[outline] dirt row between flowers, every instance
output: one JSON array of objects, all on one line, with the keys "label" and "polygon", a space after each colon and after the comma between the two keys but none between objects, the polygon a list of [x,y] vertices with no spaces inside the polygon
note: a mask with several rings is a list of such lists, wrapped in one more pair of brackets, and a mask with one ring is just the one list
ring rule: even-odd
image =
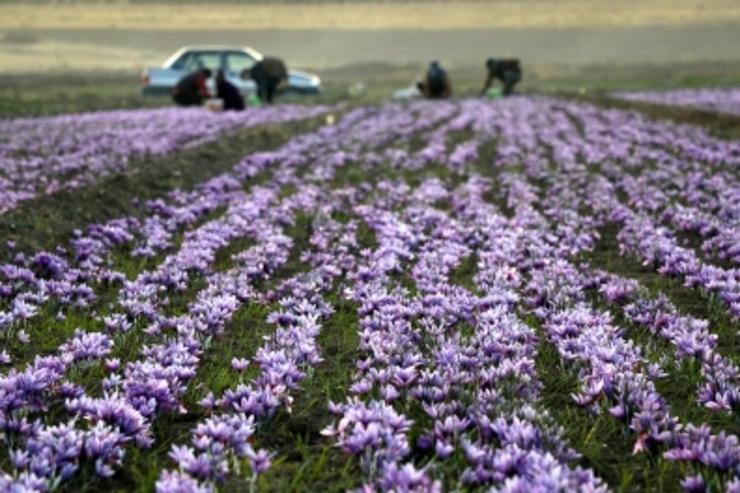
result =
[{"label": "dirt row between flowers", "polygon": [[[132,216],[138,217],[142,212],[136,203],[163,197],[169,192],[176,189],[189,190],[215,176],[228,171],[243,157],[256,152],[274,150],[297,134],[309,132],[324,124],[324,116],[306,120],[279,124],[240,131],[196,147],[164,156],[140,159],[131,162],[126,175],[119,174],[104,180],[93,186],[41,196],[23,203],[16,209],[0,216],[0,239],[16,242],[16,250],[35,252],[43,250],[52,250],[60,244],[66,244],[76,229],[82,229],[91,224],[98,224],[117,217]],[[11,255],[2,244],[0,248],[0,261],[6,261]]]}]

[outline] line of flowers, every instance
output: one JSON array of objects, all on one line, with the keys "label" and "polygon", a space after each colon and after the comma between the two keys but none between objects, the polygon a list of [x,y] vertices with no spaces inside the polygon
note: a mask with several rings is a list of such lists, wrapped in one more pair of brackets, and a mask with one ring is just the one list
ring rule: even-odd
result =
[{"label": "line of flowers", "polygon": [[[547,415],[521,403],[533,400],[539,389],[532,361],[538,339],[511,311],[518,298],[508,280],[507,290],[494,281],[499,275],[480,281],[489,291],[483,300],[446,282],[447,274],[471,252],[458,238],[472,234],[445,220],[445,214],[430,208],[433,201],[447,199],[462,209],[469,205],[462,199],[449,196],[437,180],[431,180],[414,190],[399,183],[385,196],[375,198],[374,202],[390,209],[402,206],[400,215],[370,207],[356,208],[356,212],[375,230],[379,245],[358,272],[348,296],[360,304],[361,347],[369,356],[359,362],[351,393],[372,396],[366,403],[356,397],[343,404],[329,404],[340,419],[324,433],[335,437],[345,451],[363,457],[364,469],[368,475],[365,490],[394,488],[398,491],[435,491],[441,486],[430,479],[433,469],[418,469],[402,460],[412,452],[406,436],[413,423],[391,405],[417,400],[433,422],[430,430],[422,433],[415,448],[432,450],[438,461],[448,459],[461,445],[471,466],[460,479],[467,484],[501,482],[503,490],[531,487],[599,487],[599,481],[586,471],[562,469],[561,464],[576,457],[559,442],[559,431],[548,423]],[[418,258],[417,264],[410,270],[417,290],[425,294],[410,297],[392,276],[404,274],[404,264]],[[474,326],[470,340],[461,339],[456,330],[463,322]],[[463,396],[465,385],[488,382],[471,395]],[[484,230],[492,241],[500,242],[503,230]],[[487,416],[503,411],[513,419],[502,418],[492,423]],[[494,439],[506,445],[505,450],[495,450],[487,441]],[[483,193],[477,180],[472,180],[464,190],[476,190]],[[476,156],[474,143],[463,146],[468,156]],[[502,389],[512,389],[512,402],[506,402]],[[424,238],[423,229],[434,228],[433,238]],[[486,226],[490,226],[490,209],[485,210]],[[464,402],[480,402],[465,411]],[[533,433],[529,438],[517,439],[520,433]],[[420,328],[415,329],[410,320],[416,320]],[[491,343],[501,351],[490,351]],[[510,354],[513,361],[501,357]]]},{"label": "line of flowers", "polygon": [[740,88],[696,88],[694,89],[679,89],[660,91],[651,91],[611,92],[610,96],[617,99],[683,107],[692,107],[712,111],[740,115]]},{"label": "line of flowers", "polygon": [[[740,470],[731,458],[737,455],[738,438],[723,431],[715,436],[707,425],[680,425],[670,414],[660,396],[650,390],[653,386],[637,379],[638,388],[627,394],[638,407],[643,410],[631,424],[632,431],[643,430],[635,444],[638,451],[659,449],[660,442],[669,446],[663,457],[672,461],[685,461],[697,465],[700,474],[687,477],[682,483],[685,489],[692,491],[705,491],[709,484],[735,492],[739,483],[737,476]],[[578,269],[553,266],[549,286],[547,277],[539,279],[530,286],[537,295],[532,301],[540,308],[535,312],[542,317],[550,316],[553,306],[570,303],[583,297],[583,289],[597,287],[604,282],[600,275],[580,274]],[[567,183],[562,183],[555,177],[550,176],[551,185],[542,207],[551,219],[577,221],[569,226],[574,230],[581,228],[577,223],[586,219],[548,208],[570,199],[575,211],[585,203],[604,205],[619,203],[610,187],[602,182],[589,193],[573,193]],[[687,317],[675,319],[687,322],[678,329],[684,330],[684,339],[678,340],[679,334],[664,333],[666,317],[644,320],[640,315],[640,309],[646,306],[632,306],[626,311],[628,317],[634,315],[644,323],[654,321],[656,331],[660,330],[663,337],[676,336],[675,342],[681,355],[683,350],[697,350],[704,354],[711,354],[714,338],[706,330],[706,325]],[[699,395],[724,398],[713,393],[714,387],[730,383],[733,379],[734,368],[716,354],[705,368],[709,382]],[[602,381],[592,388],[585,388],[583,393],[574,397],[579,403],[588,404],[602,400],[605,395],[613,397],[618,392]],[[566,338],[579,338],[592,329],[593,319],[587,323],[586,332],[571,324],[579,319],[567,317],[550,329],[563,329]],[[622,402],[607,410],[618,419],[628,418],[630,407]],[[620,296],[632,286],[612,285],[602,285],[608,296]],[[597,220],[585,225],[593,241],[598,237],[596,228],[601,222]],[[656,365],[651,370],[648,365],[648,373],[658,378],[662,371]],[[618,213],[627,216],[635,213],[617,205]],[[578,173],[579,164],[571,161],[569,172]],[[569,351],[577,350],[580,346],[569,341],[570,345],[565,348]],[[655,307],[659,311],[662,307],[671,308],[659,299]],[[538,194],[527,196],[532,207]],[[713,373],[721,376],[724,370],[725,375],[720,377],[721,383],[714,380]],[[704,341],[705,345],[699,348],[692,341]],[[582,320],[589,320],[588,312],[583,312]],[[642,393],[644,399],[640,397],[639,386],[648,391]],[[558,245],[565,239],[555,237]],[[641,230],[649,235],[649,227]],[[603,337],[598,341],[603,345]],[[716,361],[716,366],[709,366]]]},{"label": "line of flowers", "polygon": [[205,143],[234,130],[311,118],[329,111],[330,107],[282,105],[276,107],[254,109],[248,112],[216,114],[202,109],[184,109],[172,108],[145,110],[123,110],[27,119],[0,120],[0,214],[13,209],[21,202],[43,194],[50,194],[63,189],[73,189],[95,183],[112,174],[126,173],[130,160],[149,156],[163,155]]}]

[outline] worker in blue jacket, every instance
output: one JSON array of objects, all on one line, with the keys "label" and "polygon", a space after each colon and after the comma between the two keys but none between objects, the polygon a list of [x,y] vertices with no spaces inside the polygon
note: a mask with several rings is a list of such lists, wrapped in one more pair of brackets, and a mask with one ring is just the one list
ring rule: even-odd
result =
[{"label": "worker in blue jacket", "polygon": [[430,64],[429,68],[417,86],[424,97],[428,99],[446,99],[452,96],[452,89],[449,77],[444,69],[440,65],[438,61],[434,60]]}]

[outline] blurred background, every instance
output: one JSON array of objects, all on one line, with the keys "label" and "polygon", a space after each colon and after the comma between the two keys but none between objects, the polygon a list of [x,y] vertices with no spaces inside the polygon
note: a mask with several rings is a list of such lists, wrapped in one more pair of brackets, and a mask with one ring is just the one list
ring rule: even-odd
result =
[{"label": "blurred background", "polygon": [[83,0],[0,0],[0,116],[172,104],[168,98],[142,97],[140,75],[145,68],[159,66],[182,46],[219,44],[251,47],[264,54],[282,57],[290,67],[318,73],[326,90],[322,96],[296,98],[300,103],[344,99],[350,86],[361,82],[366,89],[362,97],[366,100],[389,98],[394,89],[405,86],[433,59],[439,59],[451,76],[457,95],[473,94],[483,84],[486,57],[518,57],[525,73],[519,92],[604,92],[608,90],[740,85],[740,1],[734,0],[437,0],[353,0],[328,2],[319,0],[224,0],[217,2],[178,0]]}]

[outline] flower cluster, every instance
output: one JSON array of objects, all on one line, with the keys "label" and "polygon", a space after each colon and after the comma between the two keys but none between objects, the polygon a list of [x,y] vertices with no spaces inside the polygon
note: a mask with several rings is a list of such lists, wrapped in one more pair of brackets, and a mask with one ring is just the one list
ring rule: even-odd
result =
[{"label": "flower cluster", "polygon": [[611,93],[612,97],[631,101],[635,101],[676,106],[686,106],[732,114],[740,114],[740,89],[735,88],[723,89],[713,89],[702,88],[698,89],[686,89],[663,91],[619,92]]}]

